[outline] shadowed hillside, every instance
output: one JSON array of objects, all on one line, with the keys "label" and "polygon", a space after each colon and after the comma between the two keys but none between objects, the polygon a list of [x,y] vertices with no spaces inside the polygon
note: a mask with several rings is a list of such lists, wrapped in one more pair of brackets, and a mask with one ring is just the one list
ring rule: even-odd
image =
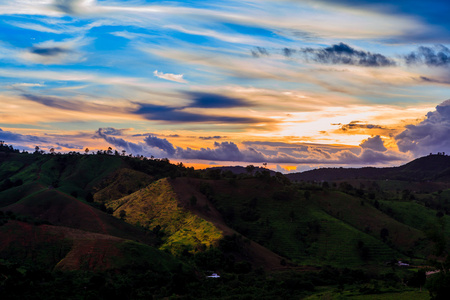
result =
[{"label": "shadowed hillside", "polygon": [[[80,279],[70,279],[72,287],[91,286],[92,295],[112,293],[133,299],[187,295],[195,294],[198,299],[218,298],[231,293],[237,298],[248,294],[251,288],[256,294],[300,298],[311,294],[321,285],[332,295],[335,288],[344,289],[343,285],[357,285],[357,295],[376,294],[383,289],[370,283],[396,286],[384,290],[408,294],[406,288],[420,287],[423,280],[421,270],[442,267],[450,250],[448,223],[450,212],[449,156],[431,155],[399,167],[387,168],[335,169],[331,168],[315,170],[286,176],[251,166],[243,168],[195,170],[171,163],[166,159],[149,159],[117,155],[106,151],[94,155],[22,153],[1,144],[0,149],[0,253],[0,275],[11,280],[0,280],[0,289],[13,290],[19,283],[29,287],[35,272],[42,274],[41,285],[56,286],[65,299],[69,293],[58,281],[74,271]],[[213,272],[221,274],[215,284],[207,276]],[[398,260],[407,262],[406,267],[398,268]]]},{"label": "shadowed hillside", "polygon": [[419,158],[409,163],[398,167],[380,168],[369,167],[361,168],[323,168],[297,173],[292,173],[285,176],[294,181],[331,181],[338,180],[361,179],[372,179],[381,180],[386,179],[395,180],[418,181],[446,181],[450,180],[450,156],[440,154],[438,155],[431,155]]}]

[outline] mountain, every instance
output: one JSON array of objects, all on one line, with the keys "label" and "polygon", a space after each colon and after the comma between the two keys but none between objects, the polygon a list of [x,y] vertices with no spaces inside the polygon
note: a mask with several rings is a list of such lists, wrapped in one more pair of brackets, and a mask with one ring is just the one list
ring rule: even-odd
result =
[{"label": "mountain", "polygon": [[450,181],[450,156],[441,154],[435,155],[431,155],[419,158],[404,165],[397,167],[377,168],[373,167],[355,168],[323,168],[297,173],[293,173],[285,175],[291,180],[296,181],[327,181],[353,179],[373,179],[380,180],[384,179],[395,180],[418,181]]},{"label": "mountain", "polygon": [[[104,295],[132,298],[195,296],[200,299],[231,297],[239,298],[249,294],[267,295],[300,298],[314,293],[316,285],[328,286],[358,283],[358,293],[364,290],[362,284],[398,282],[397,292],[405,292],[403,284],[415,276],[413,269],[386,276],[400,259],[419,268],[444,260],[449,250],[450,224],[450,157],[443,155],[432,155],[417,159],[403,166],[388,168],[326,168],[288,175],[251,167],[214,168],[201,171],[172,164],[166,159],[148,159],[100,152],[95,155],[24,153],[0,144],[0,274],[7,280],[0,281],[0,290],[17,290],[18,285],[35,288],[34,294],[43,294],[47,287],[56,286],[54,298],[72,298],[62,282],[70,282],[73,291],[87,286],[91,294],[82,298],[97,298]],[[16,298],[30,298],[32,291],[23,288]],[[212,272],[219,273],[222,279],[213,283],[207,279]]]}]

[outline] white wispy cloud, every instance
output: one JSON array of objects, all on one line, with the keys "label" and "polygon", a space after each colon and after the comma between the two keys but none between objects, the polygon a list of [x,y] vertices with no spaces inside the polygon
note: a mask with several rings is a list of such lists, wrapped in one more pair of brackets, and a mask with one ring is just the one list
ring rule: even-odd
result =
[{"label": "white wispy cloud", "polygon": [[167,80],[182,83],[187,83],[187,81],[183,78],[183,74],[175,74],[158,72],[156,69],[153,73],[156,77]]}]

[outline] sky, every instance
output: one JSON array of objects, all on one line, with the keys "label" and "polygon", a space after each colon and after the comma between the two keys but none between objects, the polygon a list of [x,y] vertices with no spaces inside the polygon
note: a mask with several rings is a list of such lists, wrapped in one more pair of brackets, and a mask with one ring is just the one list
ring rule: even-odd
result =
[{"label": "sky", "polygon": [[53,147],[58,153],[106,150],[109,146],[122,153],[167,159],[197,168],[225,165],[263,165],[280,172],[299,172],[320,167],[396,166],[430,153],[450,151],[450,3],[440,0],[421,1],[315,0],[181,1],[37,0],[0,0],[0,139],[20,150],[33,151],[36,145],[46,152]]}]

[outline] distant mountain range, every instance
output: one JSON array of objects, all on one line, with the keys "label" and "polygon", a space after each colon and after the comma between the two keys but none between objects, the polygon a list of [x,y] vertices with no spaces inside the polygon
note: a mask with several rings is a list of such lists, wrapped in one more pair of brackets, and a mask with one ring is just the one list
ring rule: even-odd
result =
[{"label": "distant mountain range", "polygon": [[397,167],[377,168],[373,167],[355,168],[323,168],[297,173],[293,173],[285,175],[291,180],[296,181],[327,181],[351,179],[378,179],[403,180],[422,181],[426,180],[433,181],[450,179],[450,156],[439,154],[422,157],[414,160],[404,165]]}]

